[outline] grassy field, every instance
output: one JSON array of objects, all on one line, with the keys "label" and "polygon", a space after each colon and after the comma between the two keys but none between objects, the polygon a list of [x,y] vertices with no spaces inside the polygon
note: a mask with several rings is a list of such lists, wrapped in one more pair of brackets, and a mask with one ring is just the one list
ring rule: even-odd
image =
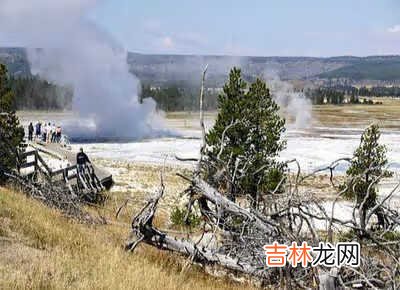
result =
[{"label": "grassy field", "polygon": [[[335,127],[365,127],[373,122],[377,122],[383,128],[400,129],[400,99],[386,98],[371,98],[375,101],[382,102],[382,104],[376,105],[365,105],[361,104],[353,105],[316,105],[311,107],[311,122],[310,127],[318,126]],[[198,127],[198,122],[199,114],[196,112],[171,112],[166,115],[169,123],[182,128],[193,126],[194,128]],[[212,123],[216,116],[216,112],[206,112],[205,117],[206,123]],[[288,118],[289,125],[293,121]]]},{"label": "grassy field", "polygon": [[[352,127],[363,127],[367,126],[372,122],[378,122],[384,128],[400,128],[400,99],[386,98],[371,98],[375,101],[383,103],[380,105],[364,105],[360,104],[356,105],[320,105],[312,106],[311,111],[311,122],[310,127],[318,126],[335,127],[339,126]],[[24,124],[28,124],[30,121],[45,120],[62,124],[65,120],[77,118],[77,115],[71,112],[49,111],[20,111],[16,113]],[[168,112],[164,114],[165,116],[165,121],[168,127],[180,129],[192,129],[199,130],[199,112]],[[205,113],[205,122],[207,128],[211,127],[217,114],[217,111],[209,111]],[[289,124],[293,121],[283,112],[286,117]]]},{"label": "grassy field", "polygon": [[[134,165],[116,163],[114,167],[121,171],[116,179],[116,187],[125,189],[110,193],[104,207],[85,207],[92,215],[105,217],[108,223],[104,225],[86,225],[66,218],[57,210],[51,209],[19,192],[0,187],[0,289],[27,289],[145,289],[235,289],[239,287],[253,288],[249,285],[232,281],[222,274],[219,278],[208,275],[209,270],[214,273],[220,269],[193,267],[184,267],[187,263],[185,258],[141,244],[134,253],[126,252],[123,247],[129,235],[131,215],[143,206],[146,198],[159,186],[160,167],[147,165]],[[186,185],[175,174],[177,169],[165,167],[164,174],[166,189],[165,197],[161,202],[155,222],[159,228],[169,228],[168,209],[176,205],[179,193]],[[115,213],[117,208],[127,197],[132,201],[116,220]]]},{"label": "grassy field", "polygon": [[320,125],[329,127],[333,126],[356,127],[365,127],[373,122],[377,122],[382,128],[400,129],[400,99],[384,98],[373,99],[383,103],[380,105],[364,105],[360,104],[356,105],[343,105],[339,106],[335,105],[327,105],[313,106],[312,117],[313,115],[313,125]]},{"label": "grassy field", "polygon": [[119,223],[113,222],[107,225],[85,225],[66,219],[58,211],[47,208],[37,201],[27,198],[23,194],[0,188],[0,289],[126,289],[235,289],[239,286],[223,278],[217,279],[208,275],[201,269],[194,267],[182,271],[185,260],[171,254],[154,249],[145,245],[140,246],[134,254],[126,252],[122,247],[130,229],[123,222]]}]

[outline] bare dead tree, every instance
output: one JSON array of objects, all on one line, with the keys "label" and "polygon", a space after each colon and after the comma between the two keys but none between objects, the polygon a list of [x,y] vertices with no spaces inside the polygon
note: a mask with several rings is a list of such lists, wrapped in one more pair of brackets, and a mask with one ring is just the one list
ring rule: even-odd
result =
[{"label": "bare dead tree", "polygon": [[[400,215],[398,209],[393,208],[390,200],[400,187],[400,181],[390,193],[380,199],[375,206],[363,213],[364,208],[354,202],[350,218],[344,219],[336,209],[346,189],[339,187],[335,175],[336,169],[340,163],[351,161],[347,158],[339,159],[326,166],[308,174],[303,174],[299,163],[296,159],[288,161],[287,165],[294,164],[295,171],[290,172],[285,176],[284,191],[273,190],[265,193],[259,193],[260,201],[254,208],[249,196],[233,201],[227,198],[227,193],[214,188],[201,178],[200,167],[213,166],[203,157],[205,132],[201,104],[200,111],[200,124],[202,129],[203,143],[196,168],[191,176],[177,174],[189,184],[185,192],[189,199],[186,218],[197,204],[203,218],[202,234],[199,240],[195,237],[183,238],[184,234],[171,234],[157,229],[153,223],[159,202],[164,193],[164,184],[161,178],[161,188],[132,219],[131,234],[126,247],[132,251],[142,242],[161,249],[178,253],[187,256],[189,260],[204,265],[218,265],[236,273],[241,273],[260,281],[265,285],[290,289],[315,288],[333,290],[347,288],[398,289],[400,282],[400,241],[391,239],[391,235],[395,235],[400,226]],[[266,268],[263,246],[275,241],[286,245],[308,241],[312,246],[316,246],[321,242],[356,241],[361,244],[362,253],[360,267],[356,269],[346,266],[335,268],[308,265],[303,267]],[[333,201],[329,209],[321,203],[325,202],[307,182],[319,174],[324,174],[329,177],[331,194]],[[229,161],[235,163],[235,170],[231,176],[227,170],[217,173],[229,183],[248,174],[246,162]],[[386,219],[385,228],[379,228],[371,217],[378,211]],[[201,92],[204,92],[205,67],[203,74]],[[230,124],[225,128],[224,132],[236,124]],[[347,185],[354,184],[353,180],[348,180]],[[282,187],[283,179],[276,187]],[[227,165],[221,162],[222,168]],[[369,188],[364,196],[368,196]]]},{"label": "bare dead tree", "polygon": [[[389,230],[381,231],[375,229],[375,224],[369,220],[367,227],[363,228],[357,215],[347,221],[335,215],[335,208],[342,191],[337,192],[330,212],[321,205],[321,201],[315,193],[299,191],[300,183],[315,175],[309,174],[295,183],[288,185],[286,193],[268,196],[266,200],[274,210],[269,212],[241,206],[227,199],[224,194],[209,185],[197,175],[192,177],[180,175],[190,183],[187,193],[192,201],[192,205],[197,202],[208,226],[213,229],[214,239],[219,241],[218,247],[198,241],[189,240],[163,232],[154,227],[153,220],[158,204],[164,193],[164,184],[161,189],[133,219],[131,240],[128,244],[128,249],[134,249],[140,241],[161,249],[173,251],[188,256],[194,261],[204,265],[215,264],[236,272],[240,272],[262,280],[267,285],[277,285],[281,283],[276,269],[266,269],[263,245],[277,241],[284,244],[295,242],[310,241],[314,246],[321,242],[339,242],[346,234],[351,241],[359,241],[364,254],[361,258],[360,269],[345,267],[338,268],[333,276],[330,269],[321,267],[291,268],[285,269],[285,285],[295,287],[309,287],[318,280],[322,289],[339,289],[344,286],[361,285],[361,287],[396,289],[399,282],[399,241],[392,241],[384,236]],[[384,196],[377,205],[390,222],[390,229],[397,229],[400,224],[399,213],[387,204],[388,196]],[[368,239],[359,240],[356,231],[364,231]],[[326,231],[315,226],[316,221],[326,223]],[[330,234],[321,236],[322,231]],[[332,165],[325,169],[331,171]],[[376,210],[374,207],[369,214]],[[358,207],[352,208],[357,211]]]},{"label": "bare dead tree", "polygon": [[205,141],[205,137],[206,133],[204,121],[204,110],[203,106],[205,83],[205,79],[208,67],[208,63],[204,69],[202,75],[201,86],[199,102],[200,125],[202,134],[202,142],[200,150],[200,154],[201,154],[197,169],[197,172],[201,171],[200,170],[200,166],[203,156],[206,144]]}]

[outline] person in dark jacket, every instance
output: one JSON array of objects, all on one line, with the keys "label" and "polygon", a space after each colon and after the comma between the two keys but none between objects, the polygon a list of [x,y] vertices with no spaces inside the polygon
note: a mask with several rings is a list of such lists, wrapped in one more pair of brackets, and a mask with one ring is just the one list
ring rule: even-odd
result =
[{"label": "person in dark jacket", "polygon": [[37,122],[35,126],[36,128],[36,133],[35,131],[36,135],[36,139],[39,140],[41,135],[41,123],[39,122]]},{"label": "person in dark jacket", "polygon": [[33,139],[34,128],[33,125],[31,121],[28,127],[28,140],[30,141],[34,140]]},{"label": "person in dark jacket", "polygon": [[56,138],[55,138],[57,143],[60,143],[61,142],[62,132],[61,126],[57,126],[56,129]]},{"label": "person in dark jacket", "polygon": [[91,162],[88,157],[83,151],[83,148],[80,148],[80,152],[78,152],[77,157],[77,161],[78,171],[81,172],[83,171],[87,164],[87,163],[91,164]]}]

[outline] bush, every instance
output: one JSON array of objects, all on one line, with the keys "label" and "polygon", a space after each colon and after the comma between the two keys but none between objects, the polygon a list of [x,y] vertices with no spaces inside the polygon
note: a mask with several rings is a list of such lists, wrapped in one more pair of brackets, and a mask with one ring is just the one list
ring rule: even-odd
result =
[{"label": "bush", "polygon": [[181,209],[178,207],[174,207],[174,208],[171,213],[170,219],[172,223],[174,226],[194,228],[200,225],[201,221],[201,217],[196,215],[192,211],[189,215],[187,220],[185,220],[185,218],[187,214],[187,209]]},{"label": "bush", "polygon": [[8,84],[7,68],[2,64],[0,64],[0,183],[3,183],[6,179],[4,172],[9,172],[13,170],[17,167],[17,151],[23,141],[24,131],[22,127],[20,126],[18,118],[15,111],[15,100],[14,95]]}]

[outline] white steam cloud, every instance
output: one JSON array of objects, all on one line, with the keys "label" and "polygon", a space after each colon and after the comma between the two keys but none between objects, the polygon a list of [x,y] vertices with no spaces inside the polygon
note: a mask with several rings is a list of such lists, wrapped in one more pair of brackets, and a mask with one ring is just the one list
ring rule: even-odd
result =
[{"label": "white steam cloud", "polygon": [[74,89],[73,109],[77,111],[82,119],[91,120],[92,126],[82,125],[82,120],[69,128],[68,133],[74,136],[97,138],[140,138],[153,136],[163,132],[159,125],[155,124],[159,118],[155,112],[155,102],[149,99],[141,105],[138,100],[139,81],[129,71],[127,60],[127,52],[119,46],[110,37],[87,17],[99,2],[95,0],[0,0],[0,30],[3,34],[12,36],[13,40],[31,49],[27,50],[32,71],[47,79],[63,85],[72,85]]},{"label": "white steam cloud", "polygon": [[293,86],[287,82],[281,81],[277,74],[269,72],[264,72],[264,76],[270,89],[272,95],[275,100],[284,112],[293,122],[291,125],[296,129],[304,129],[310,126],[312,118],[312,105],[310,101],[303,93],[299,92],[295,92]]}]

